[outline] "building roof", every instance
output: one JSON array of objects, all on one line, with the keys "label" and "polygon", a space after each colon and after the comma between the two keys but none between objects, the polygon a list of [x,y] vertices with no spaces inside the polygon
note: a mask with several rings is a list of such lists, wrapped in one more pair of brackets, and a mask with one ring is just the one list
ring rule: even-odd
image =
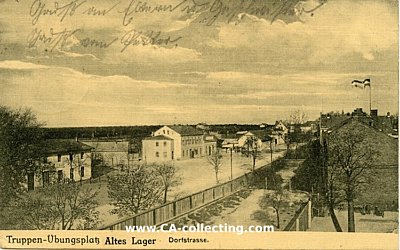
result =
[{"label": "building roof", "polygon": [[268,130],[252,130],[248,132],[252,133],[255,136],[262,141],[267,141],[267,135],[269,138],[269,134],[270,134]]},{"label": "building roof", "polygon": [[204,142],[217,142],[218,140],[218,138],[214,135],[204,135]]},{"label": "building roof", "polygon": [[238,139],[238,136],[235,134],[222,134],[221,137],[222,140],[229,139]]},{"label": "building roof", "polygon": [[115,140],[109,139],[108,141],[102,140],[82,140],[82,142],[88,145],[93,147],[96,151],[97,152],[128,152],[129,146],[129,141],[125,140]]},{"label": "building roof", "polygon": [[162,135],[156,135],[158,136],[148,137],[147,137],[142,140],[174,140],[166,136]]},{"label": "building roof", "polygon": [[191,126],[187,125],[174,125],[170,126],[167,126],[176,132],[181,135],[203,135],[204,133],[204,132]]},{"label": "building roof", "polygon": [[51,155],[58,154],[72,153],[81,152],[86,152],[90,151],[94,148],[90,146],[74,139],[48,139],[47,141],[46,139],[44,146],[44,150],[45,154]]},{"label": "building roof", "polygon": [[365,135],[365,140],[370,142],[370,145],[374,145],[374,150],[377,151],[374,162],[377,163],[374,165],[398,165],[398,140],[392,137],[391,137],[372,126],[367,125],[362,119],[358,119],[356,116],[352,118],[347,120],[340,125],[342,126],[338,126],[327,136],[329,141],[329,136],[335,133],[341,133],[341,131],[349,131],[356,130]]}]

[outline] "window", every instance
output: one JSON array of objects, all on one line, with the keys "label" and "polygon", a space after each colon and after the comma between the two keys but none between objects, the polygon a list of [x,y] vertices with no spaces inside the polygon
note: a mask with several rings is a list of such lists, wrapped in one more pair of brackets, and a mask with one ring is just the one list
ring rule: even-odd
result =
[{"label": "window", "polygon": [[80,170],[80,176],[83,177],[84,177],[85,173],[84,169],[85,170],[86,169],[82,166]]},{"label": "window", "polygon": [[155,153],[156,157],[159,157],[159,152],[157,152]]},{"label": "window", "polygon": [[163,130],[163,134],[165,134],[165,130]]},{"label": "window", "polygon": [[42,173],[43,187],[44,187],[50,183],[50,178],[49,171],[45,171]]},{"label": "window", "polygon": [[159,145],[159,142],[156,142],[156,147],[160,146]]},{"label": "window", "polygon": [[169,130],[167,130],[167,134],[169,135]]},{"label": "window", "polygon": [[70,180],[73,181],[74,179],[74,170],[72,167],[70,170]]},{"label": "window", "polygon": [[28,181],[28,191],[34,190],[34,182],[35,174],[33,173],[28,173],[28,177],[27,175]]},{"label": "window", "polygon": [[56,161],[61,162],[61,154],[58,154],[57,158],[58,156],[58,160]]},{"label": "window", "polygon": [[58,182],[62,181],[63,177],[63,171],[62,170],[58,170]]},{"label": "window", "polygon": [[182,154],[183,158],[185,155],[185,151],[183,149]]},{"label": "window", "polygon": [[163,152],[163,157],[166,158],[167,158],[167,152]]},{"label": "window", "polygon": [[164,141],[163,143],[164,147],[167,146],[167,142]]}]

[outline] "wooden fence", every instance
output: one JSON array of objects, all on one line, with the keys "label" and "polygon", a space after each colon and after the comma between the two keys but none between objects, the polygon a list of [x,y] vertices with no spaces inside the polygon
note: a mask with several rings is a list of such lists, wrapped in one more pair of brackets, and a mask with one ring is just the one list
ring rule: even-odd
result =
[{"label": "wooden fence", "polygon": [[312,210],[311,198],[309,201],[302,204],[298,210],[297,210],[295,215],[289,222],[286,226],[283,231],[305,231],[311,227],[312,213],[311,208]]},{"label": "wooden fence", "polygon": [[228,196],[247,187],[249,183],[249,179],[254,175],[261,171],[265,170],[266,166],[264,166],[255,170],[255,173],[251,173],[245,174],[235,179],[204,190],[184,197],[162,205],[135,215],[131,217],[122,219],[110,225],[100,227],[99,230],[125,230],[125,226],[155,226],[160,225],[208,204],[215,201]]},{"label": "wooden fence", "polygon": [[[110,225],[99,228],[101,230],[126,230],[125,226],[139,226],[150,225],[148,226],[160,225],[208,204],[239,191],[248,186],[248,174],[245,174],[235,179],[187,196],[162,205],[135,215],[129,218],[122,219]],[[258,172],[265,168],[265,166],[256,170]]]}]

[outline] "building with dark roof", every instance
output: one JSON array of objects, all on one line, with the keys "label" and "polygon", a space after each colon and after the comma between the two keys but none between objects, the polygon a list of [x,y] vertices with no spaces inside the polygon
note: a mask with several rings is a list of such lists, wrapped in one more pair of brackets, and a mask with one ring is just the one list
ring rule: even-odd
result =
[{"label": "building with dark roof", "polygon": [[[159,129],[153,133],[153,137],[142,140],[147,144],[144,146],[142,145],[142,151],[147,149],[147,153],[143,153],[142,158],[146,158],[147,161],[149,161],[148,152],[152,152],[151,154],[157,155],[164,154],[165,151],[162,152],[157,150],[162,148],[158,148],[154,145],[147,142],[148,141],[155,140],[159,140],[168,144],[167,139],[168,138],[173,140],[171,144],[172,148],[170,153],[167,153],[168,157],[171,156],[172,160],[176,159],[180,159],[200,157],[206,155],[206,151],[211,146],[212,142],[207,143],[208,148],[206,150],[205,140],[205,132],[196,128],[197,127],[186,125],[173,125],[169,126],[164,126]],[[156,148],[152,149],[148,148],[151,144]]]},{"label": "building with dark roof", "polygon": [[36,188],[45,186],[52,182],[61,180],[66,178],[70,180],[79,181],[85,180],[91,178],[91,157],[92,147],[79,141],[72,139],[49,139],[44,142],[44,154],[43,159],[44,163],[47,167],[41,170],[41,173],[27,173],[27,186],[28,190],[33,190]]},{"label": "building with dark roof", "polygon": [[93,147],[93,156],[97,159],[101,159],[102,163],[103,164],[110,167],[116,167],[120,165],[124,165],[128,164],[128,162],[133,160],[134,155],[129,153],[129,140],[125,139],[114,139],[108,138],[106,139],[98,139],[82,140],[82,142],[92,147]]},{"label": "building with dark roof", "polygon": [[[385,132],[381,131],[372,124],[369,124],[363,115],[361,117],[353,116],[334,127],[326,133],[323,133],[323,138],[329,144],[330,138],[336,134],[343,134],[347,136],[355,135],[356,136],[361,136],[363,145],[358,145],[360,148],[368,146],[372,148],[373,155],[370,161],[372,169],[364,169],[368,182],[368,188],[359,190],[358,196],[355,201],[357,206],[358,205],[372,204],[381,208],[385,208],[394,202],[398,204],[398,140],[392,137]],[[355,157],[360,157],[355,150]]]}]

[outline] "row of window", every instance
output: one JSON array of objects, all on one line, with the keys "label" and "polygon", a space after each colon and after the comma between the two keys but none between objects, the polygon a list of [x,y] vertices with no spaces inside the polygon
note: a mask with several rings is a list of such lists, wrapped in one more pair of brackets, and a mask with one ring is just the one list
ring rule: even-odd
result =
[{"label": "row of window", "polygon": [[[159,145],[159,142],[158,141],[155,143],[156,147],[160,146]],[[167,146],[167,142],[164,141],[163,144],[164,147]]]},{"label": "row of window", "polygon": [[192,149],[182,150],[182,157],[193,157],[197,155],[202,155],[202,148],[197,148],[199,149]]},{"label": "row of window", "polygon": [[[165,135],[165,134],[169,135],[170,133],[170,131],[168,130],[163,130],[163,134]],[[172,130],[171,133],[172,134],[173,134]]]},{"label": "row of window", "polygon": [[197,137],[193,138],[183,139],[182,141],[182,145],[198,144],[203,142],[202,141],[201,138]]},{"label": "row of window", "polygon": [[[163,152],[163,158],[167,158],[168,157],[167,152]],[[159,152],[155,152],[155,156],[158,157],[160,157],[160,153]]]},{"label": "row of window", "polygon": [[[35,174],[33,173],[29,173],[27,177],[28,177],[28,191],[33,190],[34,190],[34,186],[35,180],[34,182],[35,176]],[[50,183],[50,171],[45,171],[42,173],[42,177],[43,187],[44,187]],[[64,177],[63,170],[58,170],[57,173],[57,178],[58,182],[62,181]],[[80,169],[80,176],[81,178],[85,176],[85,168],[82,166]],[[69,180],[74,180],[74,168],[72,168],[70,172]]]},{"label": "row of window", "polygon": [[[57,157],[57,162],[61,162],[62,158],[62,154],[58,154]],[[69,160],[72,161],[73,161],[73,154],[69,154]],[[84,155],[84,152],[81,152],[80,155],[80,159],[83,159]],[[44,163],[48,163],[47,157],[44,157],[43,159]]]}]

